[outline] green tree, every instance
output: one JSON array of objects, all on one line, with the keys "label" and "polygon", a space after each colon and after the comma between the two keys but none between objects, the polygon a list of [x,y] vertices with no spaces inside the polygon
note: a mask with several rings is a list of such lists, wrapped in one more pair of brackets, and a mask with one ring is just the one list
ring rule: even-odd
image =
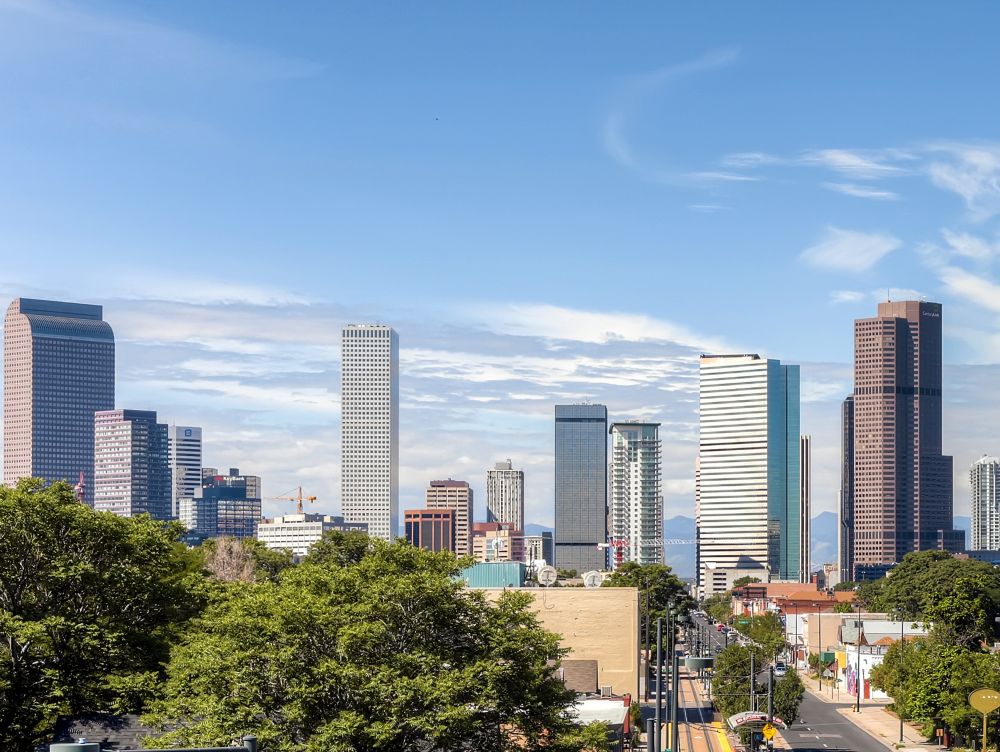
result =
[{"label": "green tree", "polygon": [[757,577],[747,575],[736,579],[733,583],[733,589],[739,588],[749,584],[755,583],[759,583],[762,581]]},{"label": "green tree", "polygon": [[40,481],[23,481],[14,489],[0,487],[0,749],[27,752],[48,739],[58,716],[94,712],[121,712],[138,710],[183,622],[196,611],[203,597],[203,581],[197,559],[176,541],[181,527],[165,525],[145,516],[129,519],[94,511],[76,501],[72,490],[64,483],[44,488]]},{"label": "green tree", "polygon": [[835,613],[852,613],[854,609],[853,605],[849,602],[840,602],[835,605],[833,611]]},{"label": "green tree", "polygon": [[702,606],[706,613],[714,620],[718,622],[727,622],[732,619],[733,615],[732,604],[732,597],[730,593],[711,595],[703,601]]},{"label": "green tree", "polygon": [[833,586],[833,591],[846,591],[853,590],[857,589],[860,583],[853,581],[843,581],[839,582]]},{"label": "green tree", "polygon": [[650,623],[661,617],[666,619],[670,601],[673,602],[680,612],[686,614],[694,604],[694,600],[690,596],[684,583],[674,574],[669,566],[660,564],[650,564],[642,565],[632,562],[627,562],[620,565],[603,583],[602,587],[634,587],[639,589],[639,602],[643,626],[645,622],[645,610],[648,604]]},{"label": "green tree", "polygon": [[556,677],[558,659],[564,654],[555,635],[542,629],[528,607],[532,595],[522,592],[506,592],[491,606],[480,591],[467,590],[456,579],[459,563],[452,554],[428,552],[405,544],[335,537],[302,564],[281,573],[276,581],[236,582],[218,589],[210,606],[173,651],[161,695],[146,719],[169,730],[158,744],[218,745],[250,730],[273,752],[455,750],[564,749],[583,738],[595,745],[595,732],[573,726],[566,711],[574,697]]},{"label": "green tree", "polygon": [[769,662],[774,660],[778,654],[787,648],[783,627],[779,618],[775,613],[767,612],[767,613],[739,619],[734,622],[736,629],[758,644]]},{"label": "green tree", "polygon": [[970,648],[982,641],[992,641],[997,635],[994,618],[1000,615],[1000,572],[987,563],[969,559],[959,559],[944,551],[909,552],[887,577],[860,584],[858,598],[868,611],[897,613],[908,619],[933,622],[935,626],[948,631],[957,642]]},{"label": "green tree", "polygon": [[[765,651],[757,646],[733,644],[726,648],[716,657],[712,683],[712,694],[717,708],[724,717],[752,709],[751,704],[751,665],[757,675],[754,680],[754,692],[757,698],[756,710],[766,709],[767,685],[765,678],[768,665],[768,657]],[[796,671],[789,671],[785,676],[774,681],[774,713],[791,726],[798,719],[798,709],[806,689]]]}]

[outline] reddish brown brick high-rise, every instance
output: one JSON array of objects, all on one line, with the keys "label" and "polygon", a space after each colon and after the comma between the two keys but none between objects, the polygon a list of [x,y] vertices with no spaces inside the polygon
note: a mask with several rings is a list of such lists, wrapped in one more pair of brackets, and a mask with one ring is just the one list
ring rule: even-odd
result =
[{"label": "reddish brown brick high-rise", "polygon": [[899,562],[908,551],[932,549],[961,550],[964,545],[964,533],[953,530],[952,458],[942,454],[942,309],[939,303],[907,301],[879,303],[877,317],[855,320],[854,457],[854,576],[876,575],[888,565]]}]

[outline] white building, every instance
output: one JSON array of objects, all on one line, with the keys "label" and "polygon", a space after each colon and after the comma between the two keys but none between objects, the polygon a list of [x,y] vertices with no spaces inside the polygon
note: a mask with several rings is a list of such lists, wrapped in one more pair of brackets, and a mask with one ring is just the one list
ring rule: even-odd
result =
[{"label": "white building", "polygon": [[342,428],[341,487],[342,509],[346,521],[366,523],[371,536],[391,541],[396,537],[398,522],[398,442],[399,428],[398,335],[391,327],[382,325],[346,325],[342,331],[341,397]]},{"label": "white building", "polygon": [[[762,580],[799,580],[802,530],[800,494],[799,368],[751,354],[733,355],[703,355],[700,360],[700,431],[697,473],[698,569],[700,592],[706,596],[718,591],[718,583],[732,579],[721,575],[722,570],[767,570],[754,574]],[[709,569],[714,573],[709,581],[705,576]]]},{"label": "white building", "polygon": [[266,519],[258,524],[256,538],[271,550],[287,549],[296,557],[302,557],[308,554],[310,547],[321,539],[326,532],[337,530],[344,531],[366,531],[365,525],[358,523],[345,523],[344,517],[317,514],[297,513]]},{"label": "white building", "polygon": [[971,494],[971,539],[970,550],[1000,550],[1000,458],[984,456],[972,464],[970,472]]},{"label": "white building", "polygon": [[202,452],[202,429],[198,427],[170,425],[168,429],[168,456],[171,478],[171,505],[173,516],[181,519],[181,499],[193,499],[197,489],[201,488]]},{"label": "white building", "polygon": [[661,493],[661,444],[658,434],[659,423],[621,422],[611,424],[610,431],[612,437],[611,460],[609,469],[610,487],[609,543],[612,569],[625,562],[646,564],[663,562],[663,499]]},{"label": "white building", "polygon": [[517,530],[524,531],[524,474],[522,470],[513,469],[511,460],[507,458],[506,462],[497,462],[493,470],[487,470],[487,522],[512,522]]}]

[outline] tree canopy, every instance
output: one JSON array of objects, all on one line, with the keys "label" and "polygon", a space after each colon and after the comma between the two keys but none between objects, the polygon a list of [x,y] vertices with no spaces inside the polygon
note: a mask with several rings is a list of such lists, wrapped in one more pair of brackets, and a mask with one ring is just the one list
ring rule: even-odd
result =
[{"label": "tree canopy", "polygon": [[[762,710],[766,708],[767,684],[763,680],[771,658],[766,650],[754,645],[743,645],[734,643],[728,646],[716,656],[712,682],[712,695],[717,708],[724,717],[752,709]],[[799,707],[805,688],[796,671],[791,670],[784,676],[774,681],[774,710],[776,715],[790,725],[797,719]],[[755,673],[753,688],[757,699],[755,706],[751,707],[751,664]]]},{"label": "tree canopy", "polygon": [[993,618],[1000,616],[1000,572],[987,563],[969,559],[959,559],[944,551],[910,552],[885,578],[863,583],[858,590],[858,597],[868,611],[901,614],[904,618],[933,623],[942,633],[949,632],[951,642],[975,649],[981,642],[992,642],[996,635],[997,625]]},{"label": "tree canopy", "polygon": [[160,696],[146,718],[169,731],[157,742],[193,745],[222,744],[252,728],[265,748],[279,752],[406,750],[448,750],[579,749],[588,735],[572,725],[566,712],[574,697],[556,677],[556,662],[563,654],[555,635],[542,629],[528,607],[530,594],[505,593],[494,606],[487,604],[481,592],[467,590],[455,577],[459,564],[452,555],[345,535],[331,539],[299,566],[281,572],[276,580],[231,584],[211,604],[173,650]]},{"label": "tree canopy", "polygon": [[71,489],[63,483],[44,488],[39,481],[24,481],[13,489],[0,487],[0,749],[27,752],[48,739],[59,715],[136,711],[166,657],[169,643],[201,605],[205,595],[196,557],[175,541],[181,529],[146,518],[126,519],[107,513],[97,513],[77,501]]},{"label": "tree canopy", "polygon": [[642,565],[632,562],[627,562],[620,565],[603,582],[603,587],[637,587],[640,592],[640,608],[645,608],[647,596],[649,606],[650,618],[666,617],[671,600],[681,613],[686,613],[695,604],[685,585],[673,572],[670,566],[659,564],[650,564]]}]

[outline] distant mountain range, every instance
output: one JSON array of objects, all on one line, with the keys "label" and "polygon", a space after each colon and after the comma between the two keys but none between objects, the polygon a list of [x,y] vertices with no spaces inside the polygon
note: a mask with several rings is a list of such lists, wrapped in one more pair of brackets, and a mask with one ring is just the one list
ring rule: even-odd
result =
[{"label": "distant mountain range", "polygon": [[[664,538],[675,543],[665,543],[665,561],[680,578],[694,578],[696,569],[696,545],[685,541],[694,541],[696,534],[695,519],[687,516],[679,515],[664,520]],[[813,571],[817,570],[825,563],[838,561],[838,517],[837,513],[826,511],[812,518],[811,555]],[[966,516],[954,516],[954,524],[956,529],[964,531],[967,544],[970,538],[971,520]],[[552,532],[553,528],[535,524],[527,523],[525,533],[535,535],[543,532]]]}]

